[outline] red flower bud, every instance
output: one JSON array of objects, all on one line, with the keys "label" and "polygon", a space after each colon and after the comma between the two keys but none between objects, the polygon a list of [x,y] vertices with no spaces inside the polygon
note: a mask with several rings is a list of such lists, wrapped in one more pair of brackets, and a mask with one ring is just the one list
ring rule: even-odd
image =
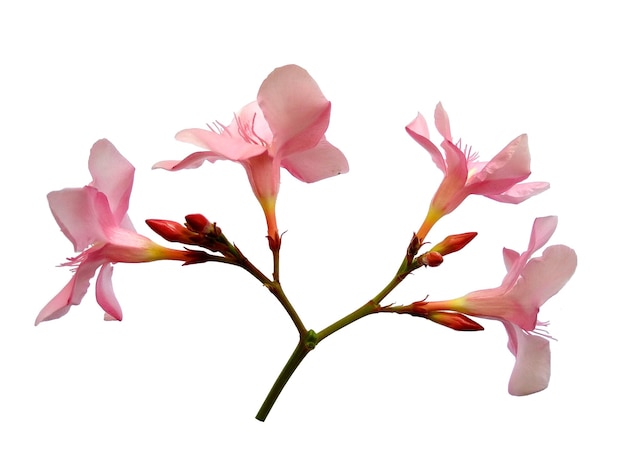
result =
[{"label": "red flower bud", "polygon": [[425,317],[432,321],[452,329],[459,331],[479,331],[484,329],[481,325],[464,315],[459,313],[435,311],[428,313]]},{"label": "red flower bud", "polygon": [[201,234],[213,236],[218,237],[222,234],[221,230],[215,223],[211,223],[206,217],[201,214],[190,214],[186,216],[185,215],[186,225],[191,231]]},{"label": "red flower bud", "polygon": [[430,251],[433,252],[437,252],[443,256],[460,250],[466,246],[477,234],[477,232],[469,232],[461,234],[451,235],[447,237],[442,241],[433,247]]},{"label": "red flower bud", "polygon": [[444,260],[443,256],[439,253],[435,251],[429,251],[419,257],[419,261],[425,266],[434,267],[438,266],[442,264]]},{"label": "red flower bud", "polygon": [[189,229],[193,231],[198,233],[202,233],[206,226],[210,224],[209,220],[201,214],[191,214],[186,216],[185,215],[186,224]]},{"label": "red flower bud", "polygon": [[202,237],[186,228],[186,227],[176,222],[167,220],[155,219],[147,219],[146,222],[149,227],[159,235],[170,242],[176,242],[190,244],[197,244],[202,241]]}]

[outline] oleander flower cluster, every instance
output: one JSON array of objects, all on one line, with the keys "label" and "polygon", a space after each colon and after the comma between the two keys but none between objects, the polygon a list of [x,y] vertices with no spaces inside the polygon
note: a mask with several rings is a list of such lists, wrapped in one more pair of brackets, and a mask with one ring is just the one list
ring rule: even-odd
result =
[{"label": "oleander flower cluster", "polygon": [[[278,301],[299,333],[298,343],[256,416],[264,421],[284,387],[303,359],[328,336],[368,315],[385,313],[406,314],[463,332],[481,331],[490,320],[502,324],[514,362],[508,388],[511,395],[528,395],[547,388],[550,378],[550,337],[547,320],[539,318],[540,308],[568,282],[576,268],[577,258],[573,249],[563,245],[546,246],[557,227],[557,216],[538,216],[532,225],[528,245],[524,250],[503,249],[504,267],[502,283],[458,296],[463,287],[450,286],[450,299],[432,300],[416,291],[416,297],[405,302],[390,295],[401,282],[416,282],[409,274],[421,268],[441,266],[447,256],[463,250],[478,233],[469,231],[450,234],[439,241],[431,236],[438,221],[460,209],[464,200],[472,195],[482,195],[497,203],[518,204],[549,189],[549,183],[527,181],[531,173],[528,135],[520,134],[489,160],[482,161],[472,147],[453,137],[449,118],[441,102],[435,106],[434,125],[440,137],[438,145],[431,137],[426,119],[420,112],[406,127],[406,132],[429,156],[444,176],[425,210],[426,216],[409,238],[407,248],[398,249],[399,269],[390,275],[391,281],[369,300],[321,330],[308,329],[280,283],[281,232],[277,223],[276,206],[282,168],[300,181],[312,183],[348,172],[347,156],[324,137],[330,124],[331,105],[307,70],[293,64],[275,69],[261,84],[255,100],[243,106],[226,126],[217,120],[206,126],[178,131],[175,139],[198,148],[184,158],[158,161],[153,167],[170,171],[198,168],[206,161],[213,163],[223,160],[240,164],[266,219],[268,247],[273,263],[273,272],[265,274],[226,235],[227,230],[202,214],[187,214],[183,223],[164,219],[146,219],[148,227],[167,242],[184,246],[175,248],[158,243],[135,229],[128,216],[135,168],[106,138],[94,143],[87,164],[93,180],[85,186],[49,192],[49,207],[61,230],[73,245],[75,255],[60,265],[72,268],[71,280],[44,306],[35,319],[35,324],[63,317],[85,297],[95,276],[94,294],[106,320],[123,320],[122,309],[113,291],[113,265],[120,263],[142,263],[167,260],[191,264],[214,262],[238,266],[261,282]],[[412,211],[416,201],[399,201]],[[411,158],[423,158],[419,147]],[[329,269],[336,254],[328,257]]]}]

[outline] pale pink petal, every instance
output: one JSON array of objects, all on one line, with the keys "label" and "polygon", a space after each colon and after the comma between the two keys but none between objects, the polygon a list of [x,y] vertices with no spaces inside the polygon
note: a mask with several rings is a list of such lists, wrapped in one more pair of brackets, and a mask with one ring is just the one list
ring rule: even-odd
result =
[{"label": "pale pink petal", "polygon": [[292,154],[282,160],[281,165],[286,169],[294,176],[302,181],[309,183],[340,174],[347,173],[349,169],[348,163],[343,153],[338,149],[323,139],[312,149]]},{"label": "pale pink petal", "polygon": [[546,244],[556,230],[558,222],[558,216],[546,216],[542,217],[536,218],[531,229],[531,234],[527,251],[531,254],[535,252]]},{"label": "pale pink petal", "polygon": [[439,150],[430,140],[426,122],[423,116],[418,113],[417,117],[405,127],[408,134],[430,154],[433,161],[442,172],[446,173],[446,165],[443,156]]},{"label": "pale pink petal", "polygon": [[499,194],[509,189],[515,184],[527,178],[530,174],[530,155],[527,142],[527,136],[524,134],[515,139],[496,155],[493,159],[483,166],[481,170],[472,174],[468,181],[468,191],[473,194],[488,195]]},{"label": "pale pink petal", "polygon": [[464,187],[467,180],[468,174],[468,170],[467,159],[464,153],[457,147],[449,141],[444,141],[441,145],[445,152],[446,158],[446,178],[452,178]]},{"label": "pale pink petal", "polygon": [[117,224],[123,219],[128,210],[130,194],[132,189],[135,169],[117,150],[112,143],[105,139],[96,142],[91,149],[88,166],[93,179],[90,185],[96,188],[107,196],[111,212]]},{"label": "pale pink petal", "polygon": [[[535,252],[546,244],[556,229],[558,221],[557,216],[549,216],[536,218],[532,227],[527,250],[517,257],[514,263],[507,264],[507,274],[504,278],[501,287],[507,291],[511,289],[518,280],[522,271],[530,258]],[[505,256],[505,264],[508,262]]]},{"label": "pale pink petal", "polygon": [[[541,257],[531,259],[522,270],[520,278],[509,295],[528,308],[541,306],[567,283],[576,269],[577,261],[576,253],[569,247],[562,245],[554,245],[545,249]],[[528,328],[521,326],[528,330],[532,330],[535,326]]]},{"label": "pale pink petal", "polygon": [[126,216],[120,221],[119,226],[121,228],[131,231],[136,232],[136,230],[130,219],[128,215],[124,215]]},{"label": "pale pink petal", "polygon": [[[428,128],[426,120],[422,114],[418,112],[417,117],[406,126],[407,131],[409,130],[416,134],[425,138],[430,141],[430,137]],[[431,141],[430,143],[434,146]],[[439,152],[439,150],[436,151]]]},{"label": "pale pink petal", "polygon": [[511,249],[505,248],[503,248],[503,255],[505,266],[507,270],[508,271],[512,270],[511,269],[516,263],[519,259],[520,258],[520,254],[515,251]]},{"label": "pale pink petal", "polygon": [[213,162],[226,159],[226,158],[214,152],[206,151],[191,153],[189,156],[182,160],[166,160],[155,163],[152,167],[152,169],[163,169],[171,171],[176,171],[184,169],[191,169],[200,167],[205,161]]},{"label": "pale pink petal", "polygon": [[443,107],[441,101],[436,105],[435,114],[435,125],[438,131],[445,140],[452,141],[452,137],[448,114]]},{"label": "pale pink petal", "polygon": [[266,152],[268,148],[258,144],[244,140],[238,133],[228,132],[217,133],[206,129],[186,129],[177,133],[175,137],[179,141],[193,144],[211,151],[229,160],[238,161],[256,156]]},{"label": "pale pink petal", "polygon": [[528,333],[516,326],[507,322],[503,322],[506,330],[509,336],[509,341],[508,345],[509,349],[516,357],[515,364],[510,378],[508,390],[511,395],[520,396],[528,395],[543,390],[548,386],[551,372],[550,345],[548,340],[542,337]]},{"label": "pale pink petal", "polygon": [[315,146],[323,136],[328,127],[330,116],[330,102],[325,98],[317,84],[307,71],[295,65],[288,65],[276,69],[264,80],[258,92],[257,101],[270,128],[274,137],[275,154],[279,158],[297,152],[307,150]]},{"label": "pale pink petal", "polygon": [[443,214],[447,214],[453,211],[468,195],[465,186],[467,175],[467,168],[465,155],[455,146],[448,141],[443,141],[442,146],[446,153],[446,161],[447,167],[446,174],[432,200],[431,205]]},{"label": "pale pink petal", "polygon": [[75,277],[73,277],[68,283],[40,312],[36,318],[35,325],[37,325],[41,322],[60,318],[68,312],[71,305],[70,300],[74,289]]},{"label": "pale pink petal", "polygon": [[94,255],[91,260],[87,255],[85,260],[78,266],[75,273],[70,281],[39,313],[35,321],[35,326],[41,322],[60,318],[67,313],[72,305],[78,305],[86,293],[91,279],[102,262],[97,255],[97,250],[94,250]]},{"label": "pale pink petal", "polygon": [[97,241],[105,239],[105,234],[99,220],[99,211],[96,206],[100,206],[97,201],[102,201],[102,194],[95,188],[88,186],[81,188],[70,188],[52,192],[48,194],[49,205],[55,219],[62,231],[74,246],[74,251],[81,251]]},{"label": "pale pink petal", "polygon": [[515,185],[508,190],[500,194],[485,194],[485,196],[499,202],[517,204],[545,191],[551,186],[546,182],[530,182],[528,183],[519,183]]},{"label": "pale pink petal", "polygon": [[113,267],[111,263],[105,263],[100,270],[99,274],[96,281],[96,300],[105,312],[104,319],[107,320],[122,320],[122,311],[114,293],[111,279],[112,277]]}]

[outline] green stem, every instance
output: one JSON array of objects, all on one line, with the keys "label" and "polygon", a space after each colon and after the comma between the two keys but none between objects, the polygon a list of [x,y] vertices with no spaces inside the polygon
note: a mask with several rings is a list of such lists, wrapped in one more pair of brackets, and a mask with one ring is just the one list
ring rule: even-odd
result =
[{"label": "green stem", "polygon": [[258,412],[255,419],[264,422],[273,406],[286,384],[297,368],[309,352],[314,348],[317,343],[317,336],[313,330],[309,330],[305,336],[301,338],[298,344],[279,375]]},{"label": "green stem", "polygon": [[[380,302],[394,289],[400,284],[409,273],[421,266],[421,262],[413,260],[413,256],[406,256],[393,279],[374,297],[358,309],[317,333],[312,330],[303,332],[304,327],[301,322],[296,323],[300,332],[300,341],[279,375],[267,396],[256,417],[260,422],[265,420],[286,384],[297,368],[309,352],[322,340],[342,328],[367,315],[381,311]],[[268,285],[270,289],[289,313],[292,308],[283,292],[279,282],[275,282]],[[299,319],[294,311],[294,315],[290,314],[295,323]]]},{"label": "green stem", "polygon": [[418,267],[410,263],[405,259],[401,265],[393,279],[374,297],[369,301],[351,313],[318,332],[318,342],[329,336],[344,327],[370,314],[378,312],[380,308],[380,302],[394,289],[398,286],[411,271]]},{"label": "green stem", "polygon": [[274,277],[274,282],[265,275],[253,264],[244,256],[240,249],[228,242],[230,253],[236,261],[230,264],[235,264],[243,268],[263,284],[276,298],[287,312],[297,329],[301,338],[307,334],[307,330],[296,311],[284,292],[278,280],[278,251],[275,252]]}]

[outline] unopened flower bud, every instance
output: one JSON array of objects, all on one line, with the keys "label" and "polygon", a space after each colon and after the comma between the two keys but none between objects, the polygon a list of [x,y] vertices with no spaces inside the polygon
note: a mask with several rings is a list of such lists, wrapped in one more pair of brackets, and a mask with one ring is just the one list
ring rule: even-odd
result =
[{"label": "unopened flower bud", "polygon": [[439,253],[435,251],[430,251],[425,253],[419,257],[420,264],[431,267],[435,267],[441,265],[444,260],[443,256]]},{"label": "unopened flower bud", "polygon": [[479,331],[484,329],[481,325],[464,315],[459,313],[435,311],[429,313],[424,317],[434,322],[458,331]]},{"label": "unopened flower bud", "polygon": [[206,217],[201,214],[190,214],[185,217],[187,227],[194,232],[202,234],[216,236],[216,237],[221,235],[221,230],[215,223],[211,223]]},{"label": "unopened flower bud", "polygon": [[188,229],[188,228],[176,222],[167,220],[155,219],[147,219],[146,222],[149,227],[159,235],[168,241],[189,244],[197,244],[202,241],[202,237]]},{"label": "unopened flower bud", "polygon": [[466,246],[477,234],[477,232],[469,232],[461,234],[451,235],[447,237],[442,241],[433,247],[430,251],[432,252],[436,252],[443,256],[460,250]]},{"label": "unopened flower bud", "polygon": [[205,227],[210,224],[209,220],[201,214],[190,214],[185,216],[186,224],[189,229],[193,231],[198,233],[202,233]]}]

